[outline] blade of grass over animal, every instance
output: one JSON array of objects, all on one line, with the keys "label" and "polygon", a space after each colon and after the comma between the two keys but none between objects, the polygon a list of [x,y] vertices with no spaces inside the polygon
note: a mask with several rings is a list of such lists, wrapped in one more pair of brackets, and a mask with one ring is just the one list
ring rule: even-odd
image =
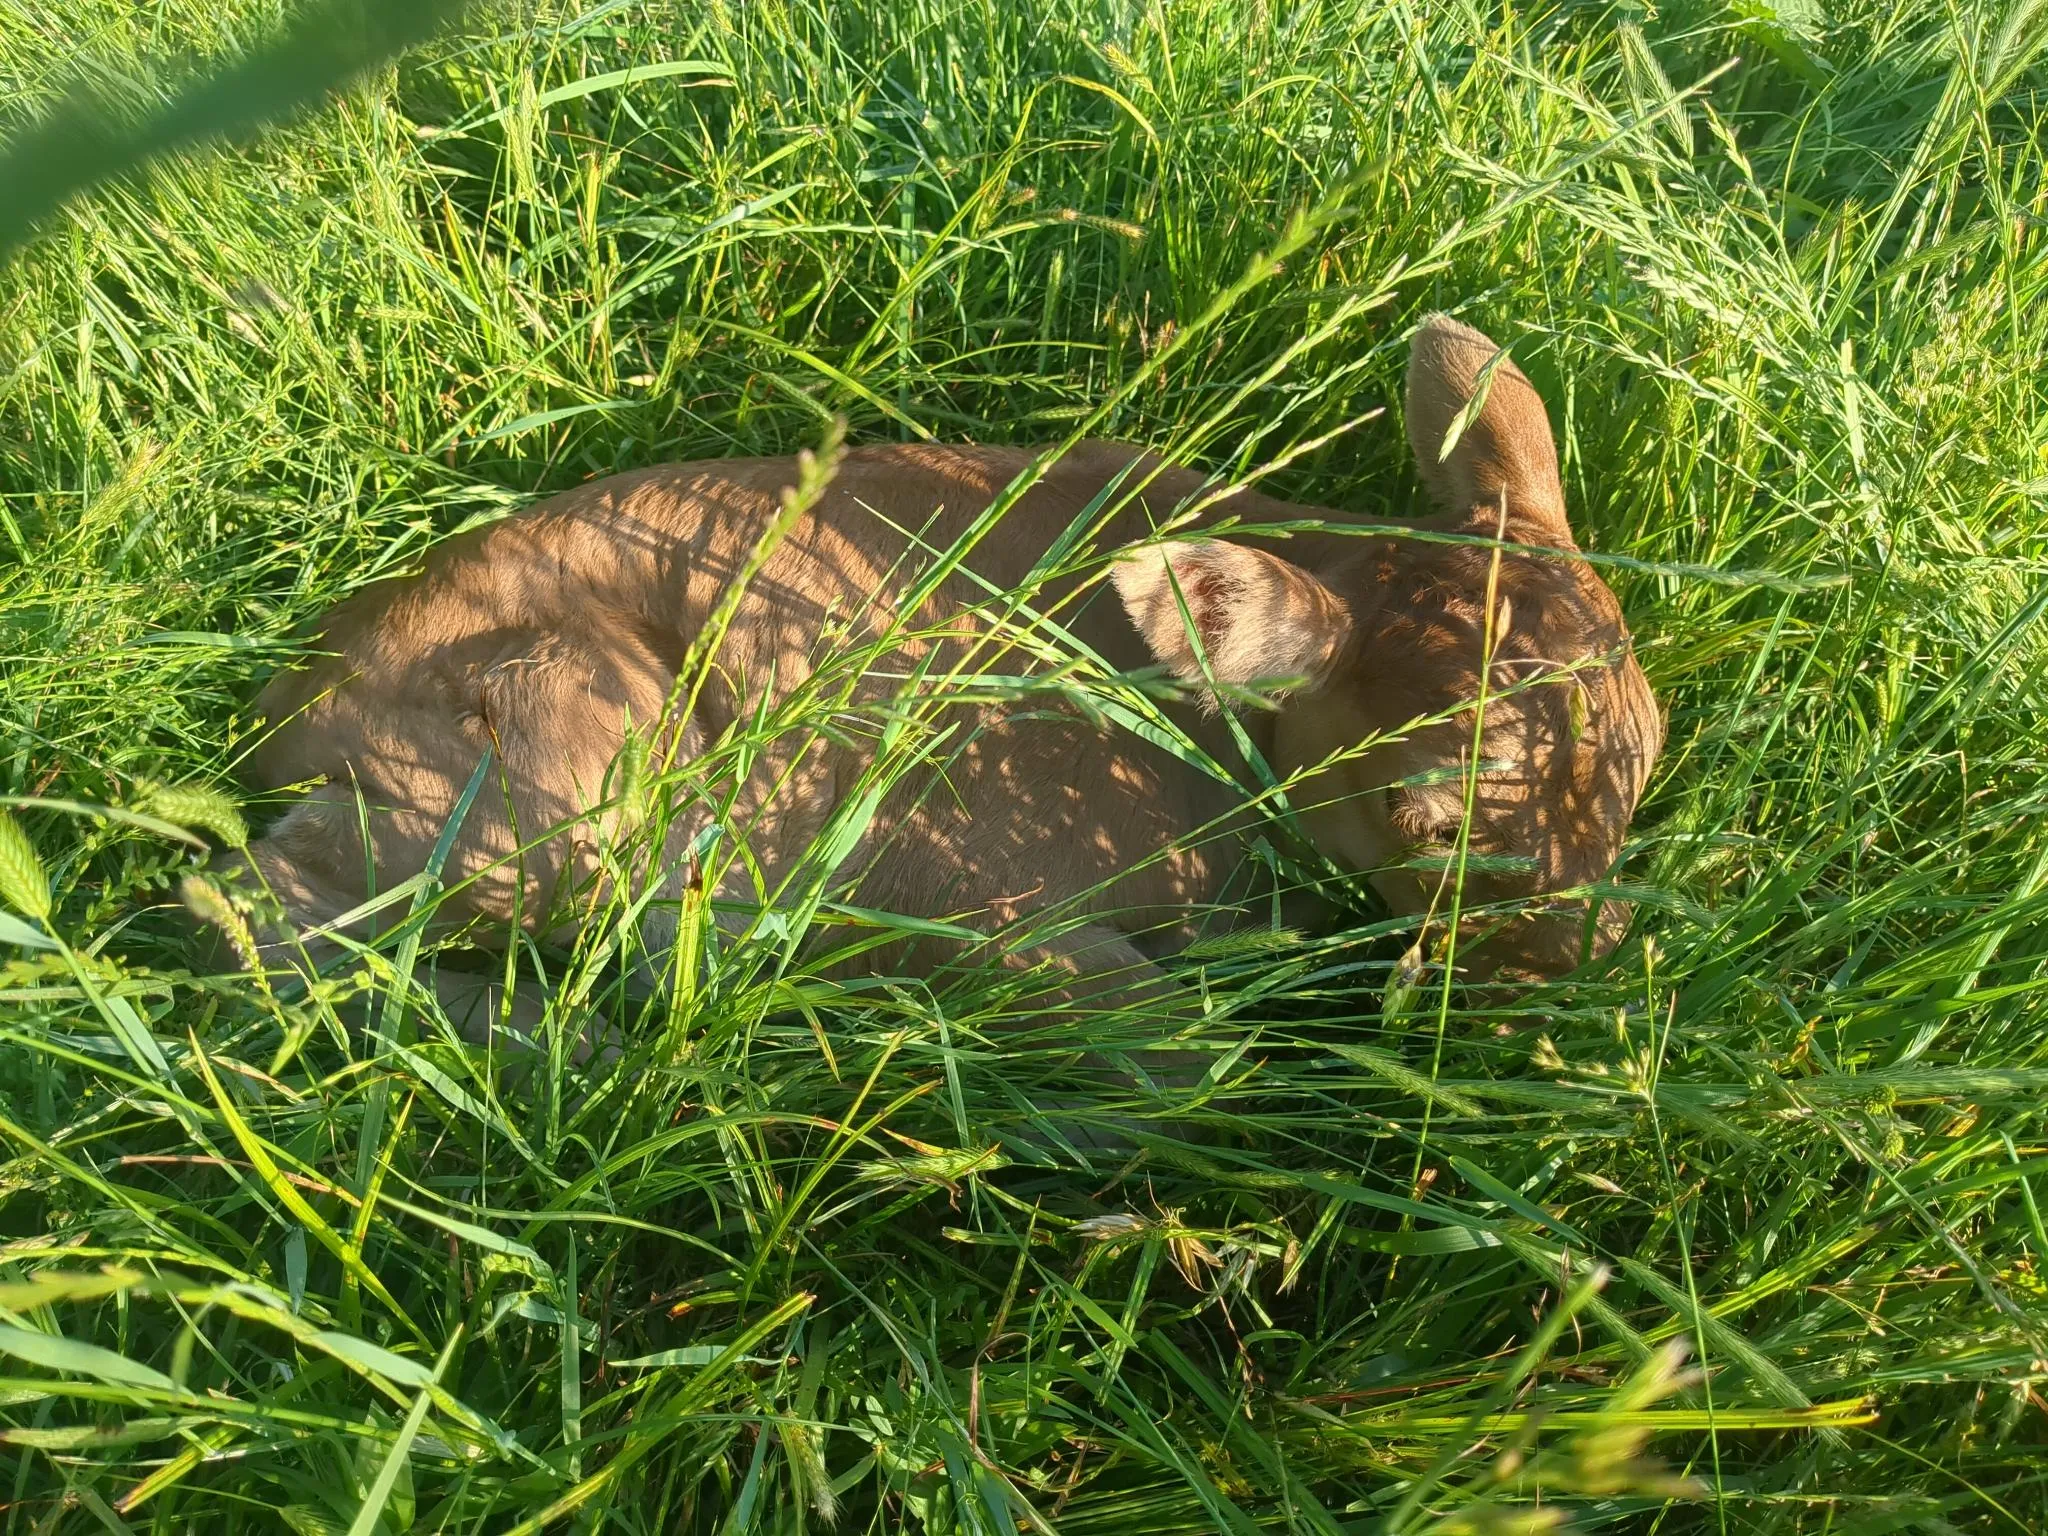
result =
[{"label": "blade of grass over animal", "polygon": [[[1464,758],[1461,812],[1450,864],[1433,894],[1422,927],[1425,939],[1447,885],[1450,891],[1441,958],[1442,978],[1439,992],[1429,1078],[1433,1085],[1440,1075],[1450,1016],[1460,935],[1463,926],[1465,883],[1468,871],[1483,744],[1483,731],[1499,633],[1497,600],[1502,554],[1497,546],[1489,557],[1482,597],[1477,671],[1478,689],[1472,707],[1473,722],[1470,744]],[[1415,1142],[1410,1186],[1420,1188],[1425,1155],[1439,1098],[1433,1094],[1425,1100],[1422,1124]],[[1500,492],[1496,538],[1504,535],[1508,512],[1506,489]],[[1446,437],[1463,429],[1455,419]],[[1504,351],[1489,360],[1488,368],[1505,355]]]},{"label": "blade of grass over animal", "polygon": [[0,257],[28,238],[35,225],[70,198],[162,155],[218,138],[242,136],[280,120],[428,37],[464,8],[468,0],[313,0],[265,43],[181,87],[168,101],[136,114],[105,95],[80,88],[0,149]]},{"label": "blade of grass over animal", "polygon": [[[714,660],[752,582],[781,543],[828,490],[837,471],[845,434],[844,418],[834,418],[816,452],[801,456],[797,484],[783,493],[778,512],[756,540],[739,571],[735,572],[676,670],[677,683],[664,707],[664,719],[693,719]],[[672,767],[672,756],[662,766]]]},{"label": "blade of grass over animal", "polygon": [[[418,959],[422,935],[421,921],[441,893],[441,876],[452,846],[496,759],[495,745],[485,748],[443,826],[421,874],[422,882],[413,896],[407,920],[412,924],[402,937],[392,962],[395,975],[380,1008],[376,1038],[381,1042],[402,1043],[403,1011]],[[365,1191],[371,1182],[391,1090],[390,1078],[379,1075],[368,1089],[358,1144],[356,1188]]]},{"label": "blade of grass over animal", "polygon": [[[1510,361],[1510,348],[1503,346],[1493,352],[1474,376],[1471,393],[1465,402],[1453,415],[1446,428],[1436,456],[1439,465],[1447,462],[1473,421],[1483,413],[1494,378],[1501,366]],[[1496,540],[1505,538],[1505,506],[1500,525],[1495,534]]]}]

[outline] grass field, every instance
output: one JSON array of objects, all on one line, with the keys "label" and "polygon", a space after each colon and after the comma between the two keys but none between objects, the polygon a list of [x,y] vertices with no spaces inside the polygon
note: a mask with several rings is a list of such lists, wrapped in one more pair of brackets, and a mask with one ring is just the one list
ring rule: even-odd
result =
[{"label": "grass field", "polygon": [[[2041,749],[2048,470],[2048,7],[2039,0],[1666,0],[1662,4],[992,0],[612,0],[583,12],[491,13],[252,148],[169,163],[72,206],[0,270],[0,786],[35,854],[0,840],[0,1501],[6,1532],[162,1531],[1523,1532],[2029,1532],[2048,1528],[2048,1125],[2048,762]],[[345,1030],[346,997],[278,995],[209,961],[175,895],[200,840],[229,841],[252,696],[317,611],[458,527],[607,471],[681,458],[802,448],[843,412],[856,439],[1051,441],[1082,430],[1149,442],[1228,473],[1288,455],[1282,493],[1380,515],[1414,508],[1396,402],[1408,328],[1450,307],[1507,343],[1549,400],[1576,524],[1624,601],[1671,738],[1620,877],[1640,906],[1614,959],[1505,1008],[1387,984],[1402,942],[1366,903],[1347,932],[1200,955],[1216,1070],[1128,1156],[1049,1153],[1031,1126],[1063,1078],[1058,1044],[984,1029],[997,978],[845,990],[810,974],[797,924],[708,947],[653,1006],[618,987],[617,922],[573,955],[524,955],[559,997],[549,1050],[512,1073],[452,1041],[417,981],[433,954],[401,936],[345,971],[380,1032]],[[275,13],[252,0],[0,0],[0,75],[16,121],[78,69],[139,101],[172,53],[239,48]],[[625,1032],[629,1070],[585,1082],[566,1041],[595,1014]]]}]

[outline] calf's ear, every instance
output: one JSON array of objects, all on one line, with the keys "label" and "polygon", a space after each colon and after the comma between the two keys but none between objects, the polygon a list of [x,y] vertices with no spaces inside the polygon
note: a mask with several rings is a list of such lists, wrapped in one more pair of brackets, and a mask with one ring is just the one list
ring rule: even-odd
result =
[{"label": "calf's ear", "polygon": [[1494,516],[1504,498],[1511,518],[1534,526],[1546,542],[1575,548],[1566,517],[1556,449],[1544,405],[1534,386],[1487,335],[1439,313],[1426,318],[1413,338],[1406,382],[1407,430],[1420,477],[1444,511]]},{"label": "calf's ear", "polygon": [[1347,607],[1328,587],[1304,569],[1256,548],[1207,539],[1136,547],[1119,556],[1111,574],[1127,614],[1156,657],[1184,681],[1200,684],[1210,678],[1233,689],[1280,682],[1314,690],[1327,680],[1350,635],[1353,620]]}]

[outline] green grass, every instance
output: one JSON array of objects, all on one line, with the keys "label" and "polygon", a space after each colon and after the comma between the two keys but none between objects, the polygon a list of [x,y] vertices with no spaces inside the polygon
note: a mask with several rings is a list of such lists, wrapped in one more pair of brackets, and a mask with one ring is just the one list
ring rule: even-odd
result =
[{"label": "green grass", "polygon": [[[1585,1530],[1849,1533],[2048,1528],[2048,1234],[2031,1179],[2048,1171],[2048,766],[2041,740],[2048,472],[2048,6],[1987,0],[1636,5],[876,0],[615,4],[491,14],[253,149],[168,163],[66,210],[0,272],[0,777],[56,898],[45,928],[30,860],[0,848],[0,1497],[7,1531],[792,1530],[908,1530],[1505,1532],[1566,1513]],[[461,524],[616,468],[816,444],[842,412],[856,437],[1052,441],[1087,423],[1231,471],[1311,446],[1273,479],[1286,494],[1383,515],[1414,504],[1401,438],[1394,406],[1410,321],[1443,306],[1505,340],[1551,402],[1577,527],[1610,566],[1671,731],[1623,876],[1641,902],[1635,935],[1608,965],[1504,1008],[1388,993],[1388,925],[1200,958],[1219,1069],[1197,1101],[1147,1123],[1141,1157],[1051,1155],[1026,1132],[1063,1079],[1056,1044],[987,1029],[998,977],[840,989],[787,958],[794,933],[715,949],[654,1007],[632,1002],[606,943],[542,957],[563,996],[549,1050],[510,1073],[453,1043],[411,977],[432,953],[399,940],[350,969],[389,1036],[344,1030],[345,998],[275,996],[210,962],[174,892],[195,851],[164,820],[226,836],[218,806],[152,785],[233,787],[255,690],[318,610]],[[76,69],[139,101],[172,50],[245,47],[276,14],[255,3],[0,0],[0,79],[21,116]],[[623,1030],[634,1069],[593,1086],[567,1063],[565,1034],[600,1013]],[[1255,255],[1298,247],[1219,313]],[[1665,1345],[1684,1337],[1700,1376],[1672,1381]]]}]

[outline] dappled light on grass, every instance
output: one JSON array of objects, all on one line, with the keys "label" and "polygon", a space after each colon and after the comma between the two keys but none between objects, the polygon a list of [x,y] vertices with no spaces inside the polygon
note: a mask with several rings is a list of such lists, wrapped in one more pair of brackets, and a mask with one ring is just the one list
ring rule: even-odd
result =
[{"label": "dappled light on grass", "polygon": [[[0,275],[0,1239],[0,1414],[10,1530],[583,1530],[1364,1531],[2039,1529],[2048,1294],[2037,1178],[2047,1081],[2038,1004],[2048,872],[2039,754],[2044,234],[2039,7],[1541,9],[1483,22],[1459,5],[1272,11],[870,4],[549,11],[531,25],[485,19],[253,149],[168,162],[56,214]],[[1551,404],[1574,524],[1626,609],[1670,735],[1627,856],[1599,890],[1635,904],[1635,933],[1606,965],[1525,994],[1451,993],[1405,930],[1341,887],[1337,931],[1210,941],[1172,966],[1202,1013],[1053,1017],[1043,976],[851,963],[916,933],[815,881],[768,911],[718,913],[701,888],[673,894],[681,954],[645,986],[630,878],[671,797],[738,771],[746,730],[705,765],[622,764],[616,792],[645,799],[604,913],[575,950],[431,931],[433,880],[380,892],[386,931],[308,993],[234,970],[180,899],[198,845],[230,846],[278,808],[222,802],[252,744],[246,705],[307,620],[453,529],[602,473],[678,459],[814,447],[842,414],[854,438],[1056,442],[1086,423],[1296,497],[1390,518],[1417,501],[1394,414],[1409,322],[1451,304],[1506,343]],[[70,0],[0,34],[0,79],[40,87],[91,37],[112,70],[160,59],[159,24],[221,48],[270,12]],[[463,967],[509,989],[532,1044],[471,1045],[426,982]],[[749,730],[853,729],[826,683]],[[1315,878],[1276,826],[1261,880],[1287,930],[1286,888]],[[1154,694],[1080,671],[1058,687],[1146,721]],[[1035,659],[1052,643],[1023,591],[990,600]],[[1204,1062],[1195,1079],[1093,1068],[1165,1048]],[[878,774],[915,772],[930,741],[913,712]]]}]

